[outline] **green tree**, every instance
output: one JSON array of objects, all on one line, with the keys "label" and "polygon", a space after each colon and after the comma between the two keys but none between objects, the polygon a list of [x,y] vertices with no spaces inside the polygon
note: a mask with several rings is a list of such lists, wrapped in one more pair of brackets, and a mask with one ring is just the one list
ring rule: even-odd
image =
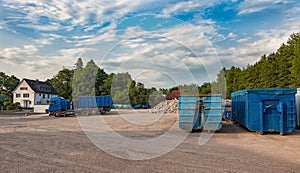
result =
[{"label": "green tree", "polygon": [[90,60],[86,65],[84,68],[75,70],[73,78],[72,86],[73,88],[73,96],[93,96],[100,93],[99,89],[106,77],[107,76],[105,72],[98,67],[93,60]]},{"label": "green tree", "polygon": [[58,93],[59,95],[63,97],[71,100],[72,98],[72,79],[74,74],[74,70],[66,69],[68,68],[63,68],[63,70],[59,71],[54,77],[49,80],[52,85]]},{"label": "green tree", "polygon": [[212,82],[211,87],[212,94],[213,93],[217,93],[222,94],[222,97],[225,98],[226,96],[226,70],[224,67],[223,70],[222,68],[218,74],[217,73],[217,77],[216,81]]},{"label": "green tree", "polygon": [[129,91],[130,86],[132,82],[132,79],[129,73],[128,72],[126,73],[119,73],[115,75],[114,75],[111,86],[111,93],[113,100],[114,103],[117,104],[125,104],[129,105],[130,104]]},{"label": "green tree", "polygon": [[207,94],[211,93],[211,83],[207,82],[204,83],[200,86],[198,86],[199,93],[202,94]]},{"label": "green tree", "polygon": [[83,62],[81,58],[80,57],[76,60],[78,61],[74,64],[75,70],[82,70],[83,68]]},{"label": "green tree", "polygon": [[100,95],[111,95],[111,88],[112,82],[115,76],[115,75],[116,74],[112,73],[108,75],[106,79],[103,80],[103,85],[99,86],[99,89]]},{"label": "green tree", "polygon": [[[230,93],[239,90],[249,88],[275,88],[296,87],[300,87],[300,80],[299,76],[300,70],[300,33],[291,35],[286,44],[282,44],[276,52],[268,55],[263,55],[259,61],[252,65],[249,65],[245,68],[241,70],[234,67],[226,71],[226,81],[228,93],[227,98]],[[218,79],[215,83],[222,83],[219,76],[221,72],[218,75]]]},{"label": "green tree", "polygon": [[20,81],[18,78],[13,75],[10,76],[5,74],[4,72],[0,72],[0,95],[4,96],[5,100],[10,101],[8,102],[12,102],[12,91],[16,88]]}]

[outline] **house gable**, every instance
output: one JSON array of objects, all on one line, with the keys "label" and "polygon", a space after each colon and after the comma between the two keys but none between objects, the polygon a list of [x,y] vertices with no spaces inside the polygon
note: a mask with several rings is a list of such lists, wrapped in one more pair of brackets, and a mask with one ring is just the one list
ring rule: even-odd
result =
[{"label": "house gable", "polygon": [[57,93],[51,84],[47,82],[38,81],[38,80],[23,79],[13,91],[13,102],[19,102],[22,108],[23,107],[33,107],[34,105],[47,104],[47,101],[52,97],[54,97],[58,95]]}]

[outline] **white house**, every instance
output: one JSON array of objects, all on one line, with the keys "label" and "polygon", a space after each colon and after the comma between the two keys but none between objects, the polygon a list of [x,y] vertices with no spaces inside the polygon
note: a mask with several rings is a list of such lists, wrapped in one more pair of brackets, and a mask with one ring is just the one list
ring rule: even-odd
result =
[{"label": "white house", "polygon": [[[42,107],[42,111],[46,107],[50,98],[58,96],[58,94],[51,84],[49,82],[45,82],[37,80],[23,79],[13,91],[13,101],[14,103],[19,102],[21,107],[26,108],[30,108],[39,109],[39,107]],[[44,106],[40,106],[41,105],[42,105]]]}]

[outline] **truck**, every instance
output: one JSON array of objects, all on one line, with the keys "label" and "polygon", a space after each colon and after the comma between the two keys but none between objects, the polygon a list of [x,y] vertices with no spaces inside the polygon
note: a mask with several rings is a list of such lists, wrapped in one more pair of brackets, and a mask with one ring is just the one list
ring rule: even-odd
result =
[{"label": "truck", "polygon": [[110,96],[86,96],[82,97],[78,97],[70,102],[69,100],[65,99],[62,97],[55,97],[51,98],[49,103],[49,107],[50,108],[46,109],[46,113],[50,116],[52,116],[52,115],[57,117],[69,115],[82,114],[86,115],[99,113],[103,114],[110,111],[112,106],[112,97]]},{"label": "truck", "polygon": [[75,112],[71,109],[70,102],[69,100],[65,99],[62,97],[51,97],[50,100],[48,109],[45,110],[48,115],[49,113],[49,116],[54,116],[56,117],[68,115],[73,115],[74,113]]}]

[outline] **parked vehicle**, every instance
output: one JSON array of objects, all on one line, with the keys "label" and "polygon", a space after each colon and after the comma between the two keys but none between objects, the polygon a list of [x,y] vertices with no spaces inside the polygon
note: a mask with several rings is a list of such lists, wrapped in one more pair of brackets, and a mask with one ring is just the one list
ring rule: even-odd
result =
[{"label": "parked vehicle", "polygon": [[288,132],[292,132],[296,126],[296,116],[295,95],[297,91],[295,88],[269,88],[267,89],[248,89],[232,93],[231,95],[232,101],[232,106],[233,120],[247,128],[251,131],[255,131],[263,134],[266,132],[280,132],[282,135]]},{"label": "parked vehicle", "polygon": [[84,97],[77,97],[79,98],[73,100],[71,104],[69,100],[65,99],[62,97],[54,97],[50,99],[50,103],[49,108],[45,112],[50,114],[48,115],[61,116],[70,115],[81,114],[85,115],[94,114],[100,113],[103,114],[110,111],[112,107],[112,97],[110,96],[86,96]]},{"label": "parked vehicle", "polygon": [[61,116],[70,115],[74,115],[74,113],[73,109],[71,109],[70,105],[70,101],[61,97],[54,97],[50,99],[49,107],[50,108],[46,109],[46,113],[50,115],[48,116],[52,116],[52,115],[57,117]]}]

